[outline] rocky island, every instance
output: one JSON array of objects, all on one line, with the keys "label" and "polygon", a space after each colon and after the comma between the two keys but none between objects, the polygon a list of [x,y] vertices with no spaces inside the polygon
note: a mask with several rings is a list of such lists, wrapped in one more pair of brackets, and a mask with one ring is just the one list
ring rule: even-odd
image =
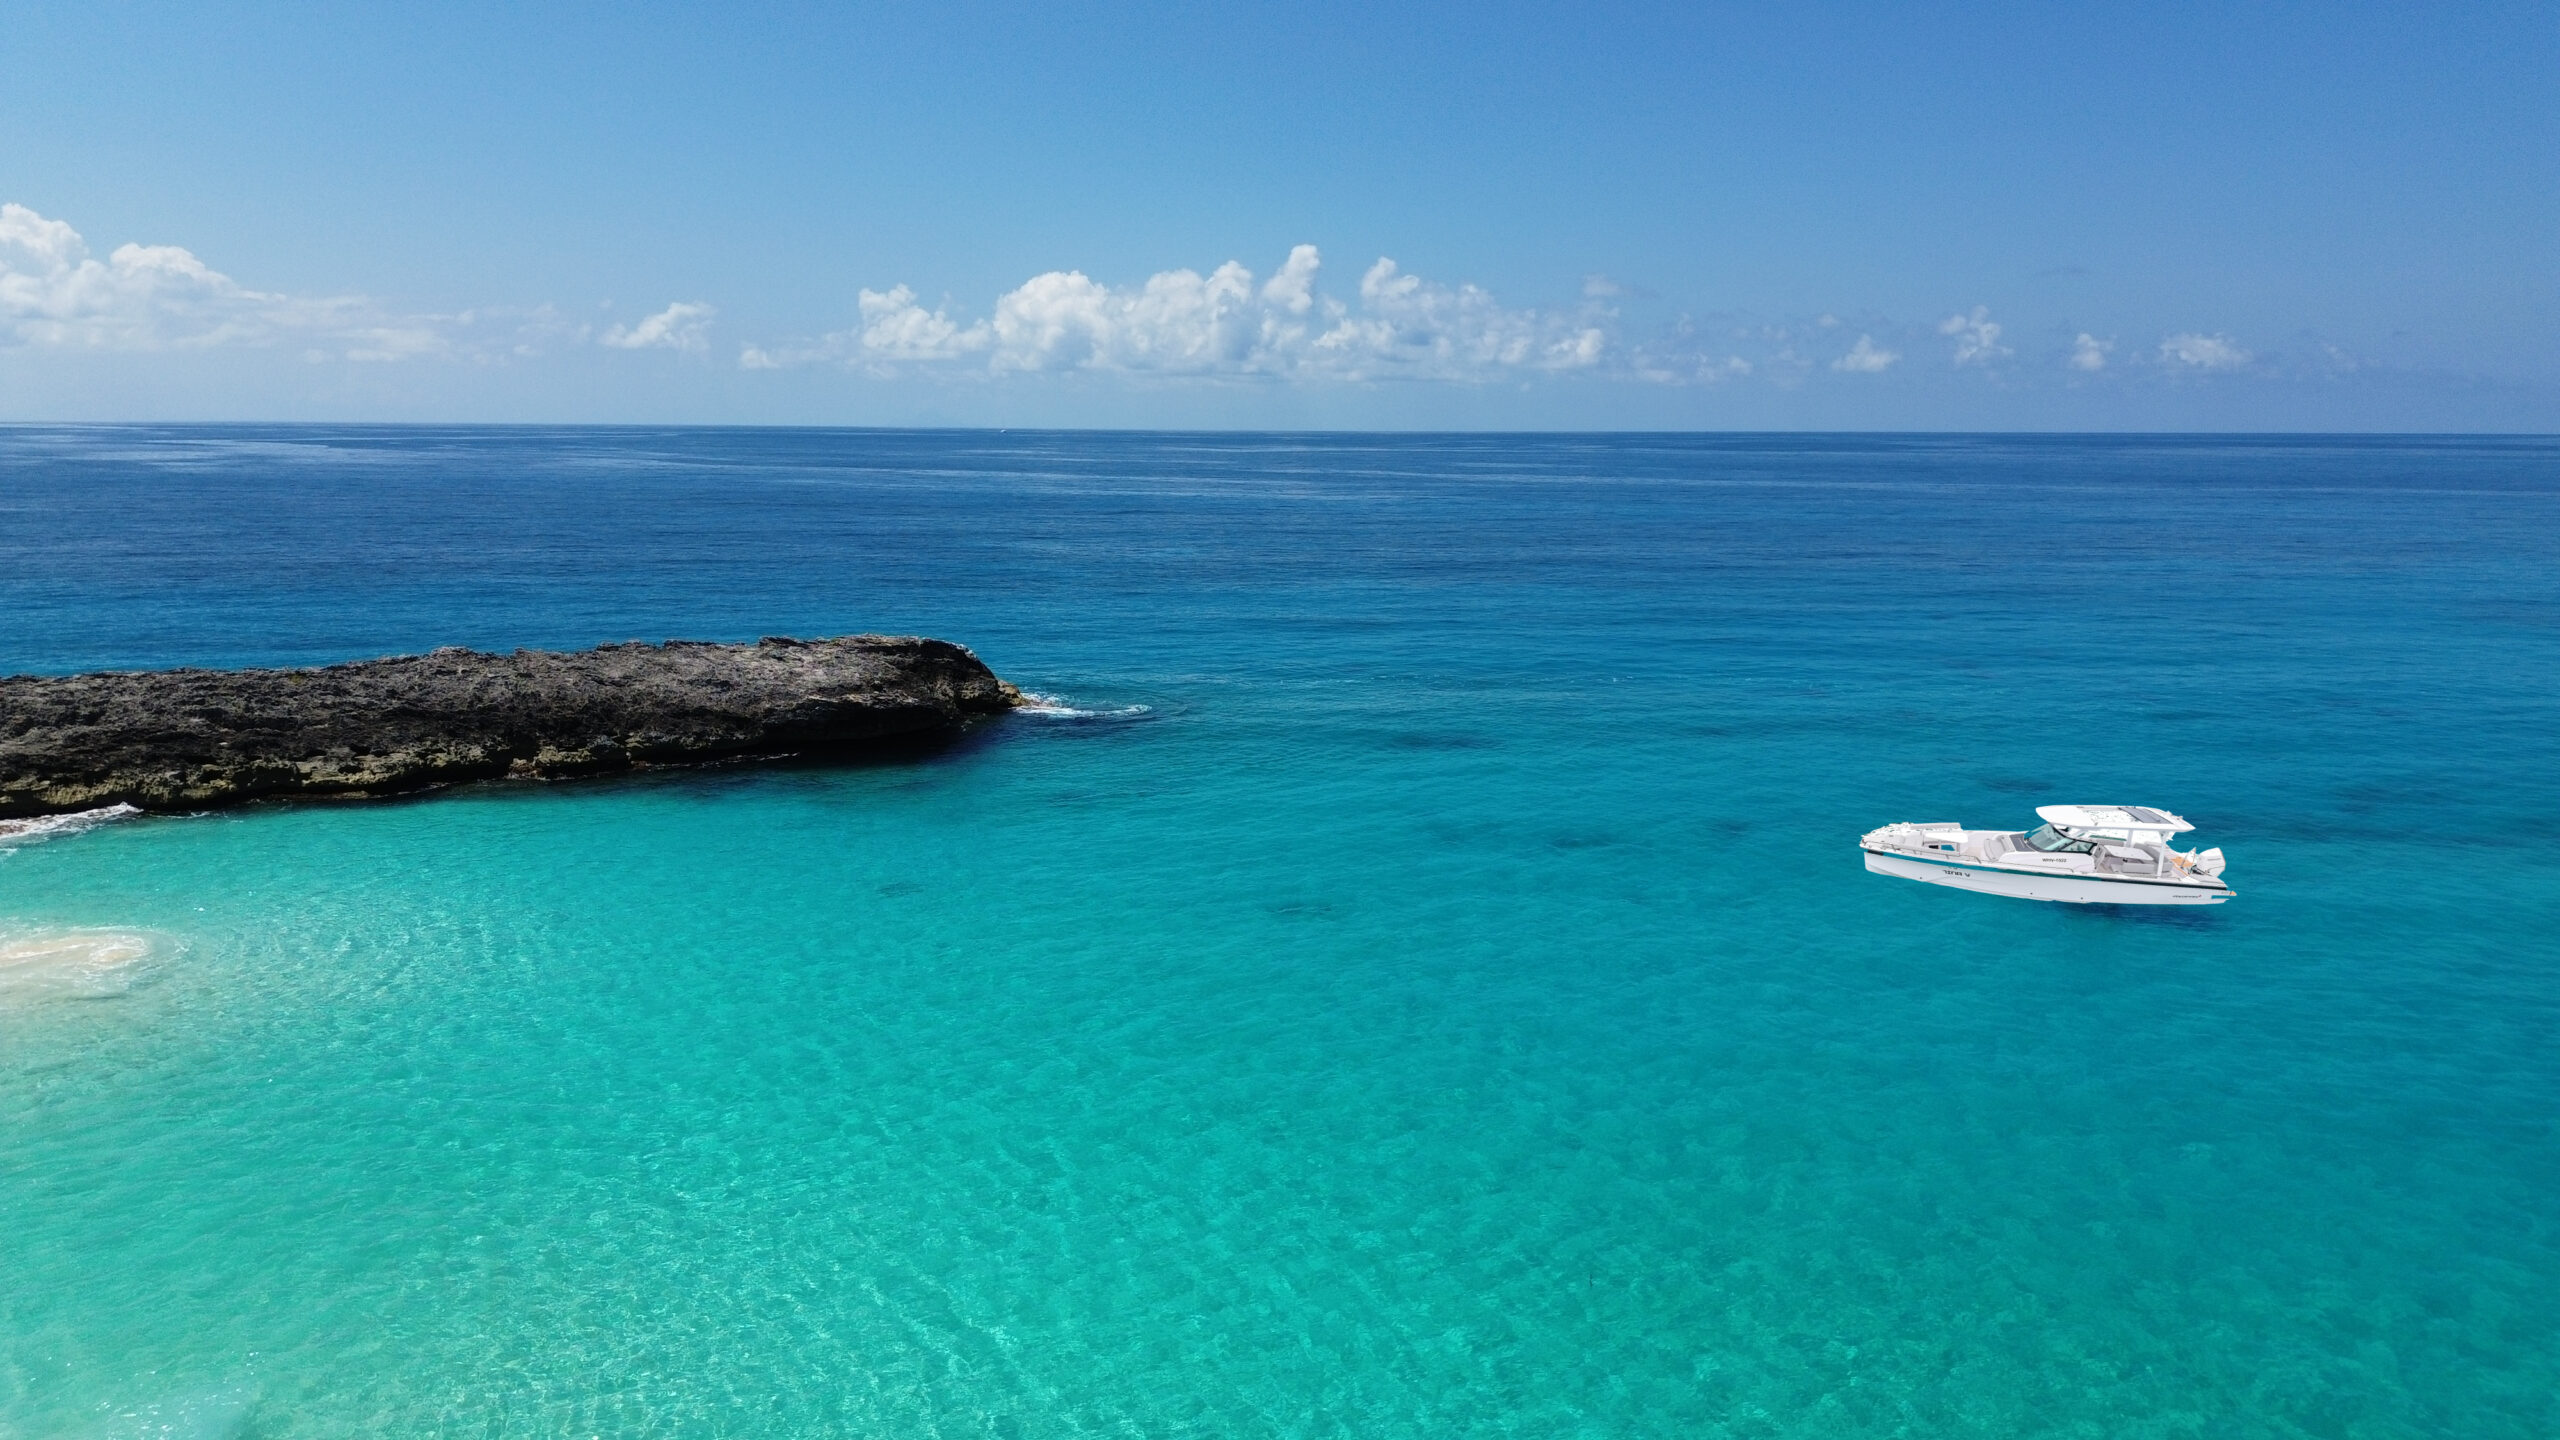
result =
[{"label": "rocky island", "polygon": [[626,643],[571,653],[519,650],[504,655],[457,648],[307,669],[150,671],[0,678],[0,819],[126,804],[157,811],[206,809],[268,797],[368,797],[498,777],[552,778],[726,759],[842,752],[895,737],[942,731],[1022,704],[1022,695],[963,647],[935,639],[865,635],[804,641]]}]

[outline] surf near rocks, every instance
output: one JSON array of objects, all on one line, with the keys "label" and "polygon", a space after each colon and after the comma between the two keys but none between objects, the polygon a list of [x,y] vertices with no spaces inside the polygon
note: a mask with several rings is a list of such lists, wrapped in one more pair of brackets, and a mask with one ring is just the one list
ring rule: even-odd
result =
[{"label": "surf near rocks", "polygon": [[367,797],[500,777],[552,778],[729,759],[843,752],[890,739],[942,731],[1021,705],[1023,696],[963,647],[935,639],[865,635],[806,641],[624,643],[585,651],[488,653],[456,648],[307,669],[150,671],[0,678],[0,819],[132,804],[149,811],[198,810],[271,797]]}]

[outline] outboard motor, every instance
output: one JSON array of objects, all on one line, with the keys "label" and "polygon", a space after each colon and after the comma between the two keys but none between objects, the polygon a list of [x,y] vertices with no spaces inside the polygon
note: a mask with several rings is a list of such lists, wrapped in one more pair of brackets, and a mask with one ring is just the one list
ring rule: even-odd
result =
[{"label": "outboard motor", "polygon": [[2194,867],[2205,876],[2217,878],[2223,873],[2225,866],[2225,856],[2221,847],[2213,847],[2196,854],[2194,858]]}]

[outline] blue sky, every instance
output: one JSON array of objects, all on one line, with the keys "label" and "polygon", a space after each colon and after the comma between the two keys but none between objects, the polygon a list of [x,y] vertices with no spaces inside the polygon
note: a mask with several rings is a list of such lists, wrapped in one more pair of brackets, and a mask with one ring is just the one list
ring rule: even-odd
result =
[{"label": "blue sky", "polygon": [[2560,430],[2560,13],[2547,4],[2454,6],[844,5],[131,5],[20,0],[0,38],[0,419],[295,418],[1019,425]]}]

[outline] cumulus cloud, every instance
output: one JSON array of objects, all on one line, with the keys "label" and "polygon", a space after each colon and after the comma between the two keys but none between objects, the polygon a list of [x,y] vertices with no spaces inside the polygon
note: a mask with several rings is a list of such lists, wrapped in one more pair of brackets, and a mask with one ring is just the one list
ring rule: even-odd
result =
[{"label": "cumulus cloud", "polygon": [[2227,335],[2185,332],[2167,336],[2158,349],[2163,363],[2195,370],[2214,371],[2239,369],[2248,365],[2255,356]]},{"label": "cumulus cloud", "polygon": [[1876,345],[1869,335],[1861,334],[1849,352],[1832,362],[1832,369],[1842,372],[1872,374],[1889,369],[1900,358],[1897,352]]},{"label": "cumulus cloud", "polygon": [[486,360],[537,353],[547,345],[582,341],[587,332],[543,306],[530,311],[483,309],[447,315],[398,314],[362,297],[309,297],[249,289],[180,246],[124,244],[99,259],[72,225],[13,203],[0,204],[0,346],[118,353],[204,350],[224,347],[297,345],[306,359],[387,362],[434,356]]},{"label": "cumulus cloud", "polygon": [[628,327],[614,325],[597,338],[602,345],[624,349],[669,348],[681,350],[698,350],[705,347],[709,322],[716,313],[715,307],[701,302],[676,302]]},{"label": "cumulus cloud", "polygon": [[[1496,384],[1570,373],[1665,385],[1805,384],[1821,377],[1880,376],[1929,343],[1928,326],[1875,317],[1857,334],[1832,313],[1783,324],[1732,314],[1631,324],[1620,305],[1642,314],[1651,298],[1598,273],[1582,277],[1579,295],[1549,309],[1506,305],[1485,289],[1415,276],[1385,257],[1351,275],[1328,274],[1317,246],[1297,245],[1265,275],[1232,261],[1209,270],[1169,269],[1130,285],[1110,285],[1073,269],[1037,274],[977,311],[924,300],[907,285],[859,290],[852,325],[834,333],[736,351],[748,369],[833,364],[876,375],[1084,374],[1291,382],[1429,381]],[[359,296],[310,296],[248,288],[181,246],[125,244],[98,255],[71,225],[17,204],[0,205],[0,349],[118,354],[261,346],[318,361],[446,360],[488,364],[570,348],[699,352],[709,349],[717,310],[702,300],[678,301],[626,323],[598,328],[542,307],[412,315]],[[2290,363],[2283,355],[2264,361],[2223,333],[2175,332],[2158,343],[2156,367],[2175,373],[2276,373]],[[1985,306],[1938,323],[1958,366],[1991,364],[2012,353]],[[2080,333],[2063,365],[2088,376],[2116,369],[2115,341]],[[2353,369],[2353,358],[2332,350],[2327,372]],[[2127,358],[2138,372],[2155,365],[2147,348]]]},{"label": "cumulus cloud", "polygon": [[1296,317],[1308,314],[1315,304],[1314,283],[1321,264],[1319,249],[1310,243],[1294,246],[1280,270],[1263,287],[1263,299]]},{"label": "cumulus cloud", "polygon": [[1939,324],[1939,333],[1955,339],[1954,360],[1956,364],[1984,364],[2013,352],[1998,343],[2003,327],[1989,319],[1987,307],[1975,306],[1970,315],[1960,314],[1950,316]]},{"label": "cumulus cloud", "polygon": [[1161,272],[1134,286],[1110,287],[1078,271],[1047,271],[1000,297],[987,318],[963,322],[941,307],[926,309],[907,286],[859,292],[859,326],[806,342],[745,348],[740,361],[751,369],[836,361],[882,375],[938,369],[990,374],[1095,371],[1164,376],[1472,380],[1592,369],[1610,353],[1604,314],[1590,308],[1563,314],[1505,307],[1479,287],[1429,282],[1382,258],[1362,274],[1356,304],[1321,292],[1318,247],[1299,244],[1266,280],[1232,260],[1205,275],[1189,269]]},{"label": "cumulus cloud", "polygon": [[354,299],[305,299],[247,289],[179,246],[124,244],[99,260],[73,226],[13,203],[0,206],[0,342],[37,347],[122,351],[198,348],[328,334],[351,341],[371,357],[418,353],[434,346],[427,328],[383,317]]}]

